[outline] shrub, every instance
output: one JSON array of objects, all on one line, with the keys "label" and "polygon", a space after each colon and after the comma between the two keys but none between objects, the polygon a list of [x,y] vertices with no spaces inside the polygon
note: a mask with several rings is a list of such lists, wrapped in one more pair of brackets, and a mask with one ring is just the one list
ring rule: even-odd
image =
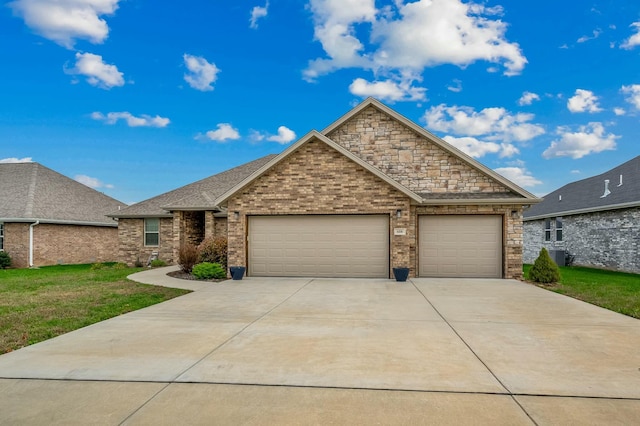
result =
[{"label": "shrub", "polygon": [[180,248],[179,252],[178,263],[183,271],[187,273],[191,273],[193,267],[198,261],[198,250],[194,245],[190,244],[185,244]]},{"label": "shrub", "polygon": [[224,269],[227,265],[227,237],[210,237],[202,241],[202,242],[198,247],[198,258],[199,262],[219,263]]},{"label": "shrub", "polygon": [[559,281],[560,277],[560,271],[557,265],[550,257],[548,251],[544,248],[542,248],[538,257],[535,261],[529,272],[529,279],[535,282],[542,283],[553,283]]},{"label": "shrub", "polygon": [[129,267],[126,263],[118,262],[119,263],[115,263],[112,267],[113,269],[120,270],[128,269]]},{"label": "shrub", "polygon": [[151,261],[150,266],[153,267],[161,267],[166,266],[166,262],[162,260],[159,259],[155,259]]},{"label": "shrub", "polygon": [[4,251],[0,251],[0,269],[4,269],[10,266],[11,264],[11,259],[10,255],[6,252]]},{"label": "shrub", "polygon": [[99,270],[104,269],[108,266],[103,263],[95,263],[91,265],[90,270]]},{"label": "shrub", "polygon": [[226,270],[218,263],[203,262],[193,266],[192,270],[192,274],[198,279],[206,280],[207,279],[222,279],[226,278]]}]

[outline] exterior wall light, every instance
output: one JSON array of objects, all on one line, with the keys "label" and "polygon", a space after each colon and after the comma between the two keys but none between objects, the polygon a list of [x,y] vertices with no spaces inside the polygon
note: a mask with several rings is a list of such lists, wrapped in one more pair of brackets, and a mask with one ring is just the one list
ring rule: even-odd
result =
[{"label": "exterior wall light", "polygon": [[397,209],[396,212],[396,216],[397,218],[401,218],[402,216],[402,211],[401,209]]},{"label": "exterior wall light", "polygon": [[234,219],[237,220],[239,219],[240,213],[238,211],[234,211],[233,213],[234,215]]}]

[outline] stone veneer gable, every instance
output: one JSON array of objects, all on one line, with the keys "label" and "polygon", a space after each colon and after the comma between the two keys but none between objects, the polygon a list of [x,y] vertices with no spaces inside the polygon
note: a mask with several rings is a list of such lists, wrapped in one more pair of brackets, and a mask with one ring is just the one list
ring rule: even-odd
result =
[{"label": "stone veneer gable", "polygon": [[470,166],[459,158],[445,151],[385,113],[370,105],[327,135],[332,140],[341,145],[411,190],[417,193],[500,193],[511,194],[511,190],[478,170]]}]

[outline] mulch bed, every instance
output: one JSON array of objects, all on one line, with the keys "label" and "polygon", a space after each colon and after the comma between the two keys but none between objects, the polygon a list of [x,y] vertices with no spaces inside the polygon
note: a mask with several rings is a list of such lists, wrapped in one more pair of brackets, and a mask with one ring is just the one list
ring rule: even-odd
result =
[{"label": "mulch bed", "polygon": [[175,271],[167,273],[168,276],[179,279],[188,280],[199,281],[216,282],[220,282],[228,280],[227,278],[223,279],[217,279],[201,280],[189,273],[187,273],[181,270],[177,271]]}]

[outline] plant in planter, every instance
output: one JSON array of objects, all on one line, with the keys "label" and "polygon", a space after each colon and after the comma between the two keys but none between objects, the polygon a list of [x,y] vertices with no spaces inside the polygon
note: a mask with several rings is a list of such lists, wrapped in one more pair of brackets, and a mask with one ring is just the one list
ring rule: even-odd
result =
[{"label": "plant in planter", "polygon": [[403,282],[407,281],[410,269],[406,267],[396,267],[398,268],[393,268],[393,272],[395,279],[399,282]]}]

